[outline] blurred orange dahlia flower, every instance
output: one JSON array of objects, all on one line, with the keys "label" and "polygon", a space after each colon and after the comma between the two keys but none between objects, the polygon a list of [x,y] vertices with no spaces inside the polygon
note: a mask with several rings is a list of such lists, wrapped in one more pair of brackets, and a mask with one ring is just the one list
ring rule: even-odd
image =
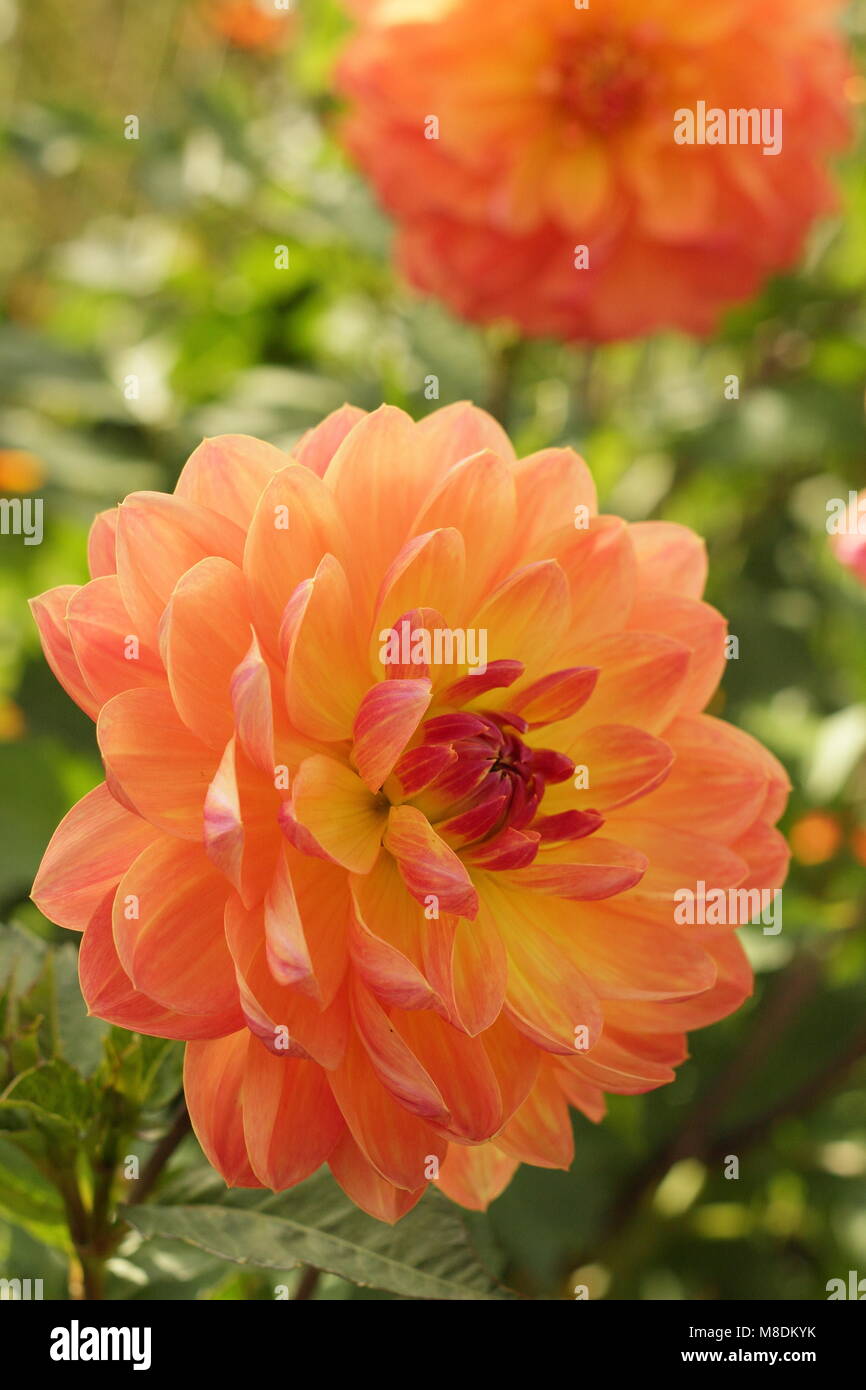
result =
[{"label": "blurred orange dahlia flower", "polygon": [[[840,0],[658,0],[650,6],[630,0],[606,0],[583,7],[560,0],[349,0],[360,22],[338,66],[338,82],[351,104],[344,139],[398,225],[398,259],[409,281],[472,321],[510,320],[526,334],[600,341],[631,337],[668,325],[701,335],[712,329],[723,307],[752,295],[768,274],[793,264],[811,221],[835,202],[823,163],[848,136],[842,87],[849,71],[845,51],[831,24]],[[694,144],[675,141],[679,112],[692,114]],[[764,148],[777,111],[780,149]]]},{"label": "blurred orange dahlia flower", "polygon": [[776,760],[749,736],[702,712],[723,671],[724,619],[700,599],[706,569],[703,542],[682,526],[598,515],[590,472],[571,449],[550,448],[518,461],[504,431],[480,409],[456,404],[415,423],[398,409],[339,409],[286,453],[248,437],[207,439],[187,461],[173,495],[139,492],[96,519],[89,542],[91,582],[52,590],[32,602],[48,661],[68,692],[94,719],[107,779],[73,808],[50,841],[32,895],[51,920],[84,931],[79,974],[90,1013],[135,1031],[188,1040],[184,1081],[194,1128],[207,1155],[229,1184],[287,1189],[326,1162],[355,1203],[388,1222],[408,1211],[432,1180],[466,1207],[482,1207],[504,1187],[519,1162],[566,1168],[572,1159],[571,1105],[600,1120],[606,1092],[639,1093],[669,1082],[686,1053],[684,1033],[729,1014],[751,991],[751,973],[732,926],[677,926],[671,897],[681,885],[776,888],[785,876],[787,847],[773,825],[786,800],[787,778]]}]

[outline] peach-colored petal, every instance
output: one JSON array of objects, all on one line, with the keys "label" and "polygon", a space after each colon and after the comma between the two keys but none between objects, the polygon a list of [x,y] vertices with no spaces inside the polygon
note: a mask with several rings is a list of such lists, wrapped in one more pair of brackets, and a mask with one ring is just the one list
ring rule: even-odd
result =
[{"label": "peach-colored petal", "polygon": [[446,1141],[436,1135],[427,1123],[404,1109],[380,1081],[359,1038],[355,1035],[350,1037],[343,1063],[327,1076],[337,1102],[352,1136],[366,1158],[384,1179],[412,1193],[429,1178],[431,1158],[441,1162],[446,1150]]},{"label": "peach-colored petal", "polygon": [[416,1205],[426,1190],[426,1181],[412,1191],[403,1190],[383,1178],[366,1158],[348,1131],[344,1131],[343,1135],[329,1157],[328,1162],[333,1176],[354,1203],[374,1218],[392,1225]]},{"label": "peach-colored petal", "polygon": [[423,940],[424,963],[428,979],[444,1002],[451,1024],[472,1036],[476,1036],[490,1027],[500,1013],[505,997],[508,970],[506,953],[500,934],[489,916],[480,914],[473,922],[446,915],[428,924]]},{"label": "peach-colored petal", "polygon": [[505,1188],[519,1165],[518,1160],[503,1152],[493,1143],[471,1146],[451,1143],[445,1161],[440,1171],[439,1186],[446,1195],[461,1206],[473,1210],[485,1210]]},{"label": "peach-colored petal", "polygon": [[167,693],[149,689],[136,689],[119,693],[102,708],[97,727],[97,736],[110,788],[155,827],[190,840],[202,840],[205,801],[209,786],[219,764],[219,756],[194,737],[181,722]]},{"label": "peach-colored petal", "polygon": [[116,553],[116,536],[119,517],[119,509],[116,507],[97,513],[91,526],[88,537],[88,566],[91,577],[95,579],[116,573],[117,566]]},{"label": "peach-colored petal", "polygon": [[144,850],[121,878],[114,901],[113,928],[119,959],[135,988],[173,1010],[209,1017],[225,1034],[242,1025],[233,966],[225,939],[223,923],[227,893],[224,879],[210,863],[201,848],[165,836]]},{"label": "peach-colored petal", "polygon": [[92,581],[71,595],[66,612],[66,622],[73,651],[82,675],[100,706],[121,691],[142,686],[165,688],[166,675],[158,653],[140,640],[122,598],[117,577],[112,574]]},{"label": "peach-colored petal", "polygon": [[637,557],[641,588],[654,589],[699,600],[705,588],[708,564],[705,542],[696,534],[678,523],[662,521],[642,521],[630,526],[630,538]]},{"label": "peach-colored petal", "polygon": [[203,1015],[186,1015],[167,1008],[135,989],[120,963],[114,941],[112,923],[114,894],[112,890],[96,911],[85,929],[78,958],[79,979],[82,993],[90,1015],[104,1020],[116,1026],[151,1036],[191,1041],[223,1036],[222,1021]]},{"label": "peach-colored petal", "polygon": [[299,585],[288,604],[281,631],[281,640],[286,656],[285,687],[287,711],[295,728],[308,737],[323,741],[340,741],[350,737],[359,703],[370,682],[370,671],[365,668],[353,614],[352,598],[344,570],[332,555],[325,555],[319,564],[313,577]]},{"label": "peach-colored petal", "polygon": [[466,581],[465,608],[470,615],[487,594],[491,585],[503,577],[505,567],[514,547],[514,531],[517,521],[515,484],[512,472],[500,455],[486,448],[453,465],[422,505],[412,528],[415,535],[449,527],[456,528],[463,537],[466,550]]},{"label": "peach-colored petal", "polygon": [[471,918],[476,917],[478,906],[477,895],[469,875],[459,857],[436,833],[425,816],[416,807],[406,805],[391,808],[383,844],[395,858],[402,878],[412,896],[425,905],[429,898],[435,899],[437,909]]},{"label": "peach-colored petal", "polygon": [[550,913],[537,905],[538,895],[522,889],[504,889],[494,875],[479,876],[480,916],[490,914],[502,936],[508,955],[507,1012],[512,1022],[539,1047],[549,1051],[571,1053],[575,1044],[575,1031],[578,1026],[587,1027],[591,1040],[599,1034],[602,1024],[602,1011],[591,980],[564,956],[556,940],[540,929],[540,922],[549,925]]},{"label": "peach-colored petal", "polygon": [[252,1168],[262,1185],[278,1191],[291,1187],[316,1171],[329,1157],[344,1131],[345,1127],[322,1068],[312,1062],[278,1055],[268,1050],[254,1037],[249,1038],[243,1080],[243,1124],[246,1148]]},{"label": "peach-colored petal", "polygon": [[109,890],[115,887],[126,870],[144,848],[158,837],[154,828],[122,807],[111,795],[104,782],[85,795],[67,814],[56,830],[45,852],[31,892],[32,899],[49,920],[74,930],[83,930]]},{"label": "peach-colored petal", "polygon": [[292,782],[294,816],[333,860],[352,872],[369,873],[379,855],[382,838],[387,822],[388,810],[350,768],[332,758],[318,754],[302,761]]},{"label": "peach-colored petal", "polygon": [[286,603],[298,584],[314,575],[322,557],[328,552],[340,559],[345,550],[340,519],[330,491],[312,471],[298,463],[293,463],[274,476],[262,494],[248,530],[243,557],[243,567],[258,635],[265,649],[273,656],[280,658],[279,635]]},{"label": "peach-colored petal", "polygon": [[210,1162],[223,1176],[229,1186],[257,1187],[262,1185],[253,1172],[248,1159],[243,1124],[243,1092],[249,1035],[244,1029],[213,1042],[192,1042],[187,1045],[184,1068],[184,1086],[190,1117],[195,1134]]},{"label": "peach-colored petal", "polygon": [[336,450],[350,432],[365,416],[366,412],[349,404],[345,404],[325,418],[320,424],[309,430],[298,440],[291,450],[292,457],[322,478]]},{"label": "peach-colored petal", "polygon": [[75,656],[66,621],[68,603],[79,590],[79,586],[64,584],[30,600],[29,605],[38,629],[44,653],[49,666],[64,689],[77,705],[92,718],[96,718],[99,708],[99,703],[83,676]]},{"label": "peach-colored petal", "polygon": [[154,492],[132,493],[121,505],[117,534],[117,570],[121,595],[142,640],[152,647],[157,647],[159,622],[178,578],[207,556],[219,556],[239,565],[243,551],[244,536],[239,526],[220,514],[177,497]]},{"label": "peach-colored petal", "polygon": [[211,748],[222,749],[235,729],[230,697],[232,675],[249,649],[252,632],[244,578],[240,569],[226,560],[210,556],[195,565],[179,579],[171,595],[161,623],[160,647],[175,708],[188,729]]},{"label": "peach-colored petal", "polygon": [[352,757],[362,779],[371,792],[378,792],[390,774],[420,722],[431,701],[431,687],[428,679],[404,680],[393,679],[382,682],[369,689],[363,697],[354,723]]},{"label": "peach-colored petal", "polygon": [[204,439],[188,459],[181,472],[175,490],[175,496],[218,512],[240,526],[247,527],[261,495],[274,473],[288,465],[289,456],[267,443],[246,435],[223,435]]}]

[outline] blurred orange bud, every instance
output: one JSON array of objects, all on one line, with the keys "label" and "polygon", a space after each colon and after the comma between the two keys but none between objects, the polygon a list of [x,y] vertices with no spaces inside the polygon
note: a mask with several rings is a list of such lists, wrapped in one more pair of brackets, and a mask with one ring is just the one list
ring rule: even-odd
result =
[{"label": "blurred orange bud", "polygon": [[0,698],[0,742],[8,742],[20,738],[25,731],[26,724],[23,712],[13,701],[5,698]]},{"label": "blurred orange bud", "polygon": [[[804,865],[817,865],[828,861],[836,854],[842,843],[843,833],[839,817],[832,812],[816,810],[805,814],[796,821],[790,831],[789,840],[794,858]],[[864,832],[864,852],[866,852],[866,832]]]},{"label": "blurred orange bud", "polygon": [[29,493],[39,488],[44,480],[45,470],[42,462],[36,455],[24,450],[6,449],[0,451],[0,492]]},{"label": "blurred orange bud", "polygon": [[857,827],[852,831],[850,839],[850,847],[854,856],[861,864],[866,865],[866,823]]},{"label": "blurred orange bud", "polygon": [[204,7],[205,16],[211,27],[234,46],[251,50],[275,51],[286,42],[293,30],[296,17],[292,8],[283,8],[277,5],[276,0],[205,0]]}]

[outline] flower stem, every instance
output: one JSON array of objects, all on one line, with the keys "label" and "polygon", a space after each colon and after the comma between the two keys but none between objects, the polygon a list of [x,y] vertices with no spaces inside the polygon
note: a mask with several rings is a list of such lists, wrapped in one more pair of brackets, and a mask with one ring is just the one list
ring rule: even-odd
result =
[{"label": "flower stem", "polygon": [[309,1265],[304,1267],[295,1293],[292,1301],[311,1301],[322,1271],[313,1266]]}]

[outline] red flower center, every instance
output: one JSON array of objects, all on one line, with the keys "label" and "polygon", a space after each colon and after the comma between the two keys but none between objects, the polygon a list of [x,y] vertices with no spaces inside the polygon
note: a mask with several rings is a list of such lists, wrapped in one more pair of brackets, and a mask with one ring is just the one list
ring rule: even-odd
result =
[{"label": "red flower center", "polygon": [[615,36],[597,36],[578,43],[564,43],[552,74],[551,91],[565,118],[605,136],[635,120],[646,102],[652,71],[648,56],[642,49]]}]

